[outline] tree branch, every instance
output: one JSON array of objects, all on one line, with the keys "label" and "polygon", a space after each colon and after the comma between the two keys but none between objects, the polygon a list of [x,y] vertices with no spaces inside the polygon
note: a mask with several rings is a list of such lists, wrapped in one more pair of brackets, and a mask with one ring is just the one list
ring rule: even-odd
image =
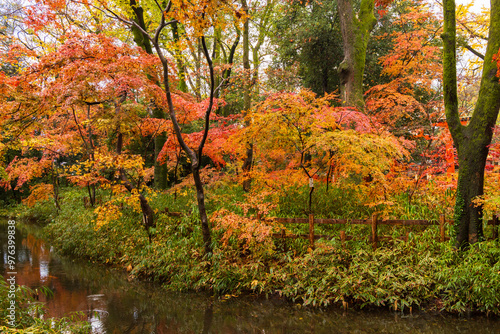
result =
[{"label": "tree branch", "polygon": [[485,56],[481,53],[472,48],[471,46],[465,43],[462,46],[481,59],[482,59],[483,61]]},{"label": "tree branch", "polygon": [[[198,158],[201,159],[203,148],[207,139],[210,125],[210,115],[212,110],[214,97],[215,85],[213,64],[209,54],[204,35],[203,37],[202,35],[201,40],[204,55],[206,59],[209,68],[210,76],[210,90],[209,105],[205,113],[205,125],[203,137],[198,147]],[[199,169],[199,164],[198,167]]]}]

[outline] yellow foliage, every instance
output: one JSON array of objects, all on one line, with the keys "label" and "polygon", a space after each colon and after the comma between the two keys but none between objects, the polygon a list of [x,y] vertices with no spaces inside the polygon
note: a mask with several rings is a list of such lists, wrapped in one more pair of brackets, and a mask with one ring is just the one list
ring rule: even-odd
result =
[{"label": "yellow foliage", "polygon": [[[367,177],[371,179],[369,187],[371,192],[380,192],[372,198],[374,205],[383,201],[392,181],[393,172],[396,165],[406,159],[408,152],[396,137],[382,130],[380,126],[374,126],[368,116],[348,108],[330,106],[335,96],[329,95],[319,98],[311,91],[302,91],[298,93],[282,93],[273,95],[258,105],[249,114],[251,123],[232,139],[232,142],[254,143],[254,166],[251,173],[252,187],[255,191],[272,190],[283,195],[289,187],[306,185],[311,177],[318,182],[325,182],[328,174],[336,179],[341,178],[346,179]],[[359,181],[354,186],[364,186]]]},{"label": "yellow foliage", "polygon": [[482,205],[484,210],[487,215],[492,215],[496,214],[500,212],[500,168],[497,166],[494,170],[485,173],[485,179],[484,183],[485,187],[484,195],[474,200],[475,205]]},{"label": "yellow foliage", "polygon": [[[136,2],[144,11],[145,21],[149,23],[148,26],[154,32],[163,14],[167,21],[176,20],[182,24],[186,33],[192,40],[205,34],[208,29],[215,27],[224,30],[229,24],[240,23],[245,18],[245,14],[239,7],[239,3],[235,1],[215,0],[172,0],[168,11],[163,11],[165,4],[163,3],[151,0],[137,0]],[[119,0],[96,0],[98,8],[103,8],[107,11],[132,20],[135,16],[129,1]],[[163,6],[162,10],[159,9],[160,3]],[[182,45],[176,46],[182,49]]]},{"label": "yellow foliage", "polygon": [[111,222],[118,220],[122,215],[122,211],[119,206],[108,202],[95,208],[94,212],[97,215],[95,221],[94,219],[95,225],[95,229],[98,230],[103,226]]}]

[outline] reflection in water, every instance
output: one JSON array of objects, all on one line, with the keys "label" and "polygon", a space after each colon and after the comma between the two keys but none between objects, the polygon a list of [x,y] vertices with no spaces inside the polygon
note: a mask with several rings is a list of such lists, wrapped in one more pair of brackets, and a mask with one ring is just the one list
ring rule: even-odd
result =
[{"label": "reflection in water", "polygon": [[[83,312],[91,324],[94,333],[104,334],[119,333],[128,334],[143,333],[160,334],[201,333],[205,334],[262,333],[272,334],[305,333],[450,333],[500,333],[500,320],[483,318],[466,319],[420,314],[402,316],[389,312],[349,311],[345,313],[336,309],[318,310],[298,307],[279,298],[261,299],[246,297],[223,301],[200,293],[183,294],[168,292],[153,283],[128,282],[124,273],[100,266],[60,258],[54,255],[47,244],[29,233],[18,230],[16,240],[17,279],[19,284],[27,285],[33,288],[47,287],[54,293],[46,297],[40,295],[40,300],[46,302],[49,316],[62,316],[77,311]],[[3,261],[0,272],[5,275],[7,259],[7,225],[0,221],[0,257]]]},{"label": "reflection in water", "polygon": [[39,269],[40,273],[40,281],[44,284],[47,280],[49,276],[49,261],[40,261],[40,265]]},{"label": "reflection in water", "polygon": [[104,294],[96,294],[87,296],[88,312],[88,319],[91,324],[92,329],[94,333],[106,333],[105,326],[105,319],[107,315],[107,305],[106,298]]}]

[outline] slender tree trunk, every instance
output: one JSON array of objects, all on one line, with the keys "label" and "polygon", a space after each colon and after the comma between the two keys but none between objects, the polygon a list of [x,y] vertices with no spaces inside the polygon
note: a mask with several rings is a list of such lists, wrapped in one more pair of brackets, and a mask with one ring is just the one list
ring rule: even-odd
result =
[{"label": "slender tree trunk", "polygon": [[[178,143],[190,159],[193,176],[197,191],[198,205],[202,229],[204,245],[204,251],[206,255],[212,254],[212,249],[210,231],[205,205],[203,187],[199,174],[200,160],[203,155],[203,149],[207,139],[210,126],[210,117],[214,104],[215,81],[213,64],[206,44],[205,37],[201,36],[198,40],[199,46],[199,56],[197,60],[199,63],[202,52],[209,68],[210,82],[209,95],[209,102],[204,115],[204,124],[203,135],[196,150],[191,149],[184,140],[177,116],[176,110],[173,103],[169,74],[169,61],[165,55],[164,49],[162,49],[159,38],[161,33],[164,28],[173,22],[166,22],[166,17],[171,9],[172,2],[169,2],[161,11],[160,20],[153,37],[149,36],[151,42],[162,64],[163,76],[163,87],[168,107],[170,118]],[[130,23],[135,26],[145,35],[147,35],[147,31],[135,22]],[[204,19],[205,13],[201,13],[201,18]]]},{"label": "slender tree trunk", "polygon": [[253,48],[252,53],[253,70],[251,82],[254,87],[253,91],[255,95],[255,96],[259,96],[260,92],[260,86],[259,82],[260,78],[259,76],[260,62],[259,53],[260,45],[259,48]]},{"label": "slender tree trunk", "polygon": [[483,65],[483,71],[478,99],[471,118],[467,127],[461,124],[458,107],[456,68],[456,33],[455,0],[445,0],[443,4],[444,11],[443,52],[443,84],[446,119],[458,153],[459,171],[455,209],[455,225],[456,247],[463,249],[474,243],[483,240],[483,232],[482,223],[483,209],[481,205],[475,205],[472,201],[478,196],[483,195],[484,181],[484,171],[489,148],[500,107],[500,88],[499,79],[496,75],[497,69],[496,63],[492,61],[493,55],[500,50],[500,0],[491,0],[489,39]]},{"label": "slender tree trunk", "polygon": [[195,94],[197,97],[198,101],[201,101],[202,96],[201,91],[201,60],[202,47],[201,42],[198,38],[197,44],[197,48],[196,50],[197,54],[195,60],[195,68],[196,72],[195,83]]},{"label": "slender tree trunk", "polygon": [[269,34],[270,29],[270,25],[269,23],[272,17],[272,12],[275,6],[277,1],[273,0],[266,0],[266,4],[263,10],[260,22],[258,24],[258,32],[259,32],[256,44],[252,49],[253,73],[252,82],[255,87],[254,92],[255,96],[259,96],[260,88],[260,77],[259,73],[260,65],[260,60],[259,53],[261,48],[264,43],[265,39]]},{"label": "slender tree trunk", "polygon": [[203,184],[201,180],[199,170],[199,166],[197,167],[192,167],[193,180],[194,180],[197,196],[197,200],[202,229],[202,233],[204,244],[204,250],[205,254],[212,253],[212,247],[211,242],[212,244],[210,229],[208,223],[208,217],[206,212],[205,197],[204,193]]},{"label": "slender tree trunk", "polygon": [[242,166],[242,170],[244,174],[243,189],[243,190],[247,192],[250,191],[251,186],[251,182],[252,180],[249,174],[250,171],[252,166],[253,156],[253,144],[251,143],[247,143],[246,154],[246,156],[243,162]]},{"label": "slender tree trunk", "polygon": [[[249,8],[246,0],[241,0],[242,8],[247,16],[244,23],[243,32],[243,67],[245,72],[244,81],[244,98],[245,122],[248,127],[249,121],[246,116],[250,109],[251,105],[251,93],[250,70],[250,65],[249,56],[250,52],[249,35],[249,23],[248,14]],[[247,143],[246,154],[242,167],[243,175],[244,175],[243,188],[245,191],[249,191],[251,186],[251,178],[249,174],[252,165],[253,155],[253,143]]]},{"label": "slender tree trunk", "polygon": [[59,180],[59,176],[55,167],[54,165],[52,174],[53,182],[53,197],[55,205],[58,211],[62,210],[61,209],[60,205],[59,188],[60,185]]},{"label": "slender tree trunk", "polygon": [[[181,92],[188,92],[188,89],[185,78],[186,78],[186,71],[183,60],[182,55],[182,53],[177,49],[176,48],[175,55],[177,66],[178,75],[179,79],[178,88]],[[177,44],[179,41],[179,31],[178,24],[173,22],[172,27],[172,33],[174,41]]]},{"label": "slender tree trunk", "polygon": [[[168,61],[163,52],[156,37],[154,45],[163,67],[163,77],[165,93],[169,110],[170,117],[178,143],[189,158],[191,163],[191,169],[197,192],[197,198],[204,245],[204,251],[206,255],[212,253],[211,237],[208,222],[208,218],[206,212],[204,192],[199,172],[200,166],[200,162],[205,144],[207,139],[210,126],[210,117],[213,107],[215,85],[213,64],[207,48],[204,36],[202,36],[199,41],[203,53],[207,62],[210,73],[210,91],[209,104],[206,110],[205,114],[203,136],[196,152],[187,145],[182,136],[182,132],[178,121],[171,94],[168,70]],[[160,27],[165,23],[163,17]]]},{"label": "slender tree trunk", "polygon": [[91,184],[87,183],[87,188],[89,196],[89,201],[91,206],[94,207],[95,205],[95,186],[94,184],[90,185]]},{"label": "slender tree trunk", "polygon": [[[222,76],[224,81],[220,89],[219,95],[224,96],[224,92],[226,88],[227,88],[229,84],[232,71],[232,67],[234,60],[235,53],[241,37],[241,33],[239,29],[237,29],[237,36],[230,49],[228,58],[227,59],[227,64],[231,66],[227,69],[223,71]],[[220,109],[220,113],[224,116],[228,116],[232,107],[228,104],[221,108]]]},{"label": "slender tree trunk", "polygon": [[354,12],[352,4],[352,0],[338,0],[338,8],[340,19],[342,37],[343,41],[344,59],[340,65],[339,70],[341,85],[340,90],[341,98],[347,106],[354,106],[361,110],[364,110],[364,100],[363,79],[366,57],[366,51],[371,31],[374,27],[376,23],[376,19],[374,15],[374,0],[361,0],[359,13]]},{"label": "slender tree trunk", "polygon": [[[158,162],[158,157],[166,141],[166,133],[156,135],[154,139],[154,149],[155,153],[154,156],[155,161],[154,162],[154,187],[157,189],[166,189],[168,182],[168,171],[166,162],[162,163]],[[154,117],[158,118],[163,119],[164,115],[159,116],[161,117]]]},{"label": "slender tree trunk", "polygon": [[249,111],[251,104],[251,92],[250,59],[249,61],[250,55],[249,32],[249,21],[248,14],[249,8],[246,0],[241,0],[242,8],[247,16],[244,22],[243,31],[243,58],[244,80],[244,92],[243,96],[244,100],[243,107],[245,111]]},{"label": "slender tree trunk", "polygon": [[[222,32],[220,28],[215,28],[214,30],[213,51],[212,56],[212,60],[214,64],[214,67],[218,67],[222,63],[221,58],[221,50],[223,46],[220,42],[222,38]],[[219,86],[221,82],[221,77],[217,74],[214,79],[214,81],[215,87],[219,87]],[[215,98],[219,98],[220,92],[219,90],[218,90],[214,92],[214,96]]]}]

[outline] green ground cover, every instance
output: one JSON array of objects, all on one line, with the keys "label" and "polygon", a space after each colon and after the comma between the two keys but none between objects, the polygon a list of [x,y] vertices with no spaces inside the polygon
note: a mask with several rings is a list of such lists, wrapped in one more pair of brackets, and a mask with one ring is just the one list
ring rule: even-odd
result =
[{"label": "green ground cover", "polygon": [[[208,206],[212,226],[213,254],[203,256],[203,246],[194,194],[188,190],[179,191],[177,195],[165,193],[155,195],[150,202],[156,211],[156,227],[150,230],[151,242],[141,223],[141,215],[124,206],[122,216],[97,227],[95,209],[82,206],[84,192],[68,187],[62,194],[64,204],[58,213],[50,202],[41,202],[30,208],[22,206],[15,209],[19,215],[45,221],[44,235],[61,254],[126,268],[132,277],[161,281],[167,289],[178,291],[204,290],[219,295],[236,295],[250,293],[265,295],[281,295],[292,301],[313,306],[342,305],[346,307],[376,306],[408,312],[419,309],[458,313],[477,312],[500,315],[500,249],[498,241],[486,241],[472,245],[469,250],[459,252],[453,248],[450,242],[439,243],[439,232],[436,226],[412,231],[408,241],[397,240],[383,243],[376,250],[363,238],[347,241],[343,247],[337,237],[331,240],[320,239],[313,250],[305,239],[280,240],[272,237],[272,232],[283,228],[248,218],[255,215],[254,205],[237,186],[221,185],[209,189]],[[317,193],[316,215],[320,217],[339,217],[366,218],[375,210],[355,203],[353,194],[332,190]],[[280,199],[277,205],[265,205],[265,198],[260,198],[260,208],[269,216],[297,217],[306,213],[300,209],[306,190],[297,189],[296,194]],[[406,207],[406,219],[436,219],[439,213],[415,205]],[[367,226],[342,226],[348,235],[367,235]],[[397,236],[407,232],[401,228],[391,229],[387,227],[382,234]],[[340,227],[330,226],[316,232],[335,234]],[[290,233],[300,233],[300,227],[288,227]],[[103,192],[100,197],[105,201],[107,195]],[[171,214],[179,211],[180,216]],[[401,204],[406,200],[401,196]]]}]

